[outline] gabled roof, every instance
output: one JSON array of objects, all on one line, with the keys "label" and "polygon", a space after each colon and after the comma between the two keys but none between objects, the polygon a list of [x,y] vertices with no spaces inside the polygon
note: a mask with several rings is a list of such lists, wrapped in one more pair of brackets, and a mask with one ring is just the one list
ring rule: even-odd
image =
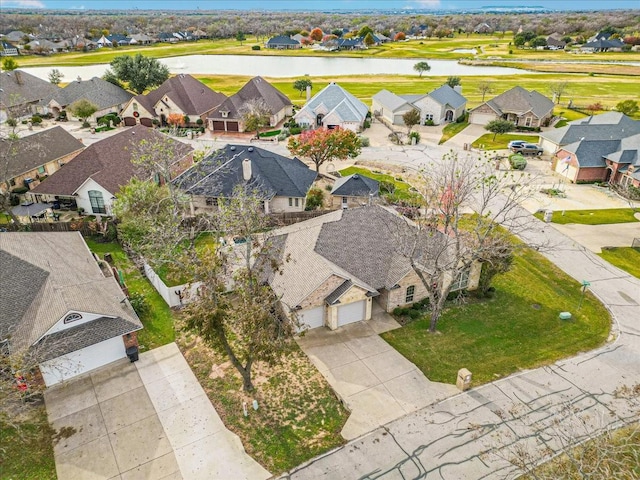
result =
[{"label": "gabled roof", "polygon": [[535,114],[537,118],[542,118],[551,112],[554,108],[554,104],[552,100],[534,90],[529,91],[519,86],[516,86],[486,102],[490,107],[500,114],[505,113],[510,113],[523,114],[530,111]]},{"label": "gabled roof", "polygon": [[466,103],[466,98],[461,95],[460,93],[450,86],[445,84],[440,87],[434,90],[427,95],[432,98],[441,105],[449,105],[453,108],[456,109],[465,105]]},{"label": "gabled roof", "polygon": [[287,36],[277,36],[268,40],[267,45],[300,45],[300,42]]},{"label": "gabled roof", "polygon": [[143,141],[151,142],[158,141],[168,142],[172,147],[176,155],[176,162],[188,155],[193,150],[190,146],[166,136],[156,130],[139,125],[97,142],[91,145],[60,169],[30,191],[34,193],[71,196],[90,178],[114,195],[137,173],[131,161],[132,156],[136,153],[137,145]]},{"label": "gabled roof", "polygon": [[614,140],[626,138],[640,133],[640,121],[636,121],[625,115],[619,112],[608,112],[603,114],[591,116],[570,122],[567,126],[540,133],[541,137],[559,145],[567,145],[579,141],[580,139],[591,140]]},{"label": "gabled roof", "polygon": [[372,97],[372,101],[373,100],[379,103],[393,112],[399,111],[402,107],[410,107],[409,103],[406,99],[387,90],[383,89]]},{"label": "gabled roof", "polygon": [[597,40],[583,44],[582,48],[606,49],[613,48],[620,48],[625,44],[621,40],[617,39],[597,39]]},{"label": "gabled roof", "polygon": [[0,106],[7,107],[37,102],[44,99],[49,99],[62,89],[57,86],[21,70],[7,71],[0,72],[0,83],[1,87],[0,96]]},{"label": "gabled roof", "polygon": [[199,116],[211,110],[222,103],[227,98],[224,94],[214,91],[195,78],[188,74],[180,74],[166,80],[162,85],[145,95],[139,95],[133,98],[145,107],[148,111],[152,112],[157,103],[166,97],[170,98],[184,113],[188,115]]},{"label": "gabled roof", "polygon": [[378,181],[362,175],[357,174],[353,174],[348,176],[340,178],[335,182],[330,195],[341,196],[369,197],[371,195],[375,197],[379,196],[379,183]]},{"label": "gabled roof", "polygon": [[598,167],[602,167],[607,166],[603,158],[607,155],[618,150],[620,146],[620,140],[584,140],[561,147],[565,150],[574,153],[581,168]]},{"label": "gabled roof", "polygon": [[[250,184],[268,198],[275,196],[294,197],[305,197],[317,175],[302,162],[296,158],[291,159],[258,147],[254,147],[243,145],[226,145],[224,148],[205,158],[176,178],[173,182],[177,187],[192,194],[220,198],[227,198],[231,197],[236,186]],[[250,181],[246,182],[243,177],[242,161],[246,159],[250,159],[252,176]]]},{"label": "gabled roof", "polygon": [[344,121],[354,121],[361,122],[365,120],[369,107],[336,83],[332,82],[310,99],[296,115],[296,117],[304,112],[311,112],[312,116],[315,116],[315,112],[318,107],[322,105],[327,108],[328,112],[325,116],[327,116],[333,112],[337,113]]},{"label": "gabled roof", "polygon": [[[130,325],[129,332],[140,329],[142,325],[130,306],[121,302],[124,296],[114,277],[105,277],[83,240],[79,232],[9,232],[0,234],[0,252],[4,261],[0,262],[1,278],[17,282],[13,290],[0,289],[0,303],[3,307],[3,316],[7,310],[12,312],[11,341],[12,348],[17,349],[33,346],[70,310],[122,318]],[[28,300],[18,300],[16,288],[24,293]],[[34,282],[29,285],[21,278],[25,272],[22,268],[27,268],[26,277]],[[120,329],[111,336],[118,335],[124,330]]]},{"label": "gabled roof", "polygon": [[71,82],[52,97],[60,106],[66,107],[81,99],[85,99],[95,105],[101,110],[127,103],[134,95],[117,86],[98,77],[94,77],[87,81],[80,80],[75,80]]},{"label": "gabled roof", "polygon": [[4,138],[0,139],[0,158],[6,159],[7,163],[6,173],[8,178],[12,178],[22,174],[83,149],[84,145],[59,125],[54,128],[32,134],[14,141]]},{"label": "gabled roof", "polygon": [[226,118],[239,119],[241,116],[240,110],[249,100],[263,100],[269,108],[271,114],[275,114],[292,104],[288,97],[282,93],[261,77],[257,76],[248,81],[237,93],[228,98],[211,114],[210,118],[220,118],[219,111],[229,112]]}]

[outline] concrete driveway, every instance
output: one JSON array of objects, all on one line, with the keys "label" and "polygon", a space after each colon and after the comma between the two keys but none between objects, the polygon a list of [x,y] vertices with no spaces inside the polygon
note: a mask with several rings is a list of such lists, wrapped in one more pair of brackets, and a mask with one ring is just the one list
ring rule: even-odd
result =
[{"label": "concrete driveway", "polygon": [[54,446],[57,475],[60,480],[117,479],[121,480],[146,479],[267,479],[271,474],[246,454],[237,436],[227,430],[176,345],[175,343],[141,354],[139,362],[131,363],[125,358],[65,384],[46,390],[45,399],[49,421],[60,437]]},{"label": "concrete driveway", "polygon": [[314,329],[298,339],[298,344],[327,380],[351,414],[341,433],[348,440],[358,437],[407,414],[450,396],[458,392],[454,386],[429,381],[420,370],[377,335],[401,326],[375,302],[371,320],[347,325],[334,331],[322,328]]}]

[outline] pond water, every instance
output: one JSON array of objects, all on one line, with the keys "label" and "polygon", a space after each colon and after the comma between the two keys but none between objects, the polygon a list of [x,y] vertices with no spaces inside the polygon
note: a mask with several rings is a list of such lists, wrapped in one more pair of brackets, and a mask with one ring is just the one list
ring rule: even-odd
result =
[{"label": "pond water", "polygon": [[[194,55],[159,59],[175,74],[180,73],[220,75],[237,75],[275,77],[358,75],[381,75],[386,74],[417,75],[413,67],[420,59],[358,58],[332,57],[251,56],[242,55]],[[477,75],[497,76],[527,74],[535,73],[525,70],[501,67],[461,65],[456,60],[427,60],[432,69],[423,76],[454,76]],[[79,77],[86,79],[96,76],[102,76],[107,68],[107,63],[88,66],[76,67],[56,66],[64,75],[64,81],[69,82]],[[53,67],[30,67],[23,70],[45,80]]]}]

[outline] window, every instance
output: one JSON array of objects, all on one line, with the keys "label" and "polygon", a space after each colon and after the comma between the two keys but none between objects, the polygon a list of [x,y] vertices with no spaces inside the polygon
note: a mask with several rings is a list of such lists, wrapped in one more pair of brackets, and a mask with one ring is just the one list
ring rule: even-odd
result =
[{"label": "window", "polygon": [[75,321],[80,320],[83,318],[81,314],[77,313],[71,313],[64,318],[63,323],[66,324],[71,323]]},{"label": "window", "polygon": [[455,291],[460,290],[467,288],[469,281],[469,270],[464,270],[466,271],[461,272],[457,279],[453,283],[451,287],[451,292]]},{"label": "window", "polygon": [[138,109],[138,104],[134,102],[132,105],[133,109],[133,111],[136,111],[137,113]]},{"label": "window", "polygon": [[526,127],[530,127],[532,123],[532,121],[531,117],[527,117],[525,121],[525,125]]},{"label": "window", "polygon": [[205,202],[207,206],[212,206],[217,207],[218,205],[218,199],[214,197],[206,197]]},{"label": "window", "polygon": [[405,299],[405,303],[412,303],[414,300],[415,290],[415,286],[411,285],[406,288]]},{"label": "window", "polygon": [[425,120],[430,120],[432,121],[434,117],[434,115],[432,114],[426,114],[425,116]]},{"label": "window", "polygon": [[227,118],[229,112],[227,111],[222,111],[220,112],[222,117],[225,118]]},{"label": "window", "polygon": [[288,203],[290,207],[293,206],[293,198],[289,198],[288,201]]},{"label": "window", "polygon": [[298,207],[299,207],[299,198],[295,198],[295,206]]},{"label": "window", "polygon": [[88,192],[91,206],[92,210],[92,213],[97,214],[106,214],[106,209],[104,203],[102,192],[98,191],[92,191],[94,190]]}]

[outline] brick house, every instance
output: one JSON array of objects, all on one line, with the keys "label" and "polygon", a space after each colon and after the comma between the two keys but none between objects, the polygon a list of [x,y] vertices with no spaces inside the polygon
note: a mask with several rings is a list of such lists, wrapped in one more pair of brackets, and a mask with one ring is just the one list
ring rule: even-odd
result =
[{"label": "brick house", "polygon": [[529,91],[519,86],[517,86],[483,103],[470,111],[469,123],[485,125],[491,121],[501,119],[513,122],[516,126],[531,127],[540,127],[545,125],[552,117],[554,102],[550,99],[534,90]]}]

